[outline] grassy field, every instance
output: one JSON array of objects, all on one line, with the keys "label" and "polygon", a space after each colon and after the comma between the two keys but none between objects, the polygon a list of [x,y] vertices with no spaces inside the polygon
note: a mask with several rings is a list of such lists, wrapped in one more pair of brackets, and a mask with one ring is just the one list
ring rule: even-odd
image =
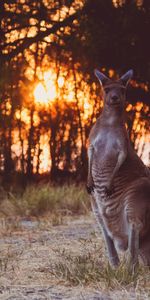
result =
[{"label": "grassy field", "polygon": [[1,191],[1,195],[0,212],[5,215],[10,214],[8,215],[14,214],[22,216],[40,216],[48,214],[51,215],[51,214],[72,215],[85,214],[89,211],[90,207],[90,200],[84,186],[82,185],[78,185],[73,184],[69,185],[65,184],[61,186],[55,185],[50,185],[48,184],[42,185],[30,185],[22,192],[7,192],[2,189]]},{"label": "grassy field", "polygon": [[122,262],[118,269],[114,270],[109,266],[106,255],[104,243],[103,239],[97,228],[92,214],[90,210],[90,202],[84,186],[69,185],[59,186],[40,185],[38,186],[30,186],[22,193],[1,191],[0,214],[0,299],[20,299],[18,300],[47,299],[58,300],[62,299],[81,300],[112,299],[116,300],[131,299],[145,300],[150,299],[150,270],[141,266],[134,275],[130,274],[126,268],[125,257],[122,257]]}]

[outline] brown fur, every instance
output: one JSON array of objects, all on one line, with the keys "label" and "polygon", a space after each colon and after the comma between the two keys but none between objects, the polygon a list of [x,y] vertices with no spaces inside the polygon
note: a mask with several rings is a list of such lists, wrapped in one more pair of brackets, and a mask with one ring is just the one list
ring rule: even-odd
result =
[{"label": "brown fur", "polygon": [[138,256],[140,255],[145,265],[150,265],[150,173],[148,169],[137,155],[131,145],[125,125],[125,88],[131,76],[131,70],[122,77],[119,81],[113,82],[104,75],[97,71],[97,75],[103,87],[104,95],[104,107],[101,115],[92,129],[89,137],[90,143],[88,151],[89,159],[88,186],[88,190],[92,195],[92,207],[98,221],[103,231],[110,263],[116,266],[119,262],[118,254],[116,249],[129,250],[130,266],[133,272],[138,262]]}]

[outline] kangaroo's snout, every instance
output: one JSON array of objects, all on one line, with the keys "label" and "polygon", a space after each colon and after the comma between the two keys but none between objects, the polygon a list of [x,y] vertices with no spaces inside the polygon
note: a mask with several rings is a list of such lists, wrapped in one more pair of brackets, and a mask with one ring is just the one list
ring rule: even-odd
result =
[{"label": "kangaroo's snout", "polygon": [[114,95],[110,98],[114,101],[118,101],[119,99],[118,95]]},{"label": "kangaroo's snout", "polygon": [[120,103],[120,99],[118,95],[116,94],[115,94],[111,96],[110,101],[111,104],[116,104]]}]

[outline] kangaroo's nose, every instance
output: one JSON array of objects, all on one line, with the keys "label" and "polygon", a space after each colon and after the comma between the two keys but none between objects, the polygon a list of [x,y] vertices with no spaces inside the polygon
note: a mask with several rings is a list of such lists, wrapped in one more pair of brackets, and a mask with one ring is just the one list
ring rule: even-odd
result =
[{"label": "kangaroo's nose", "polygon": [[119,97],[116,95],[114,95],[111,97],[113,101],[118,101]]}]

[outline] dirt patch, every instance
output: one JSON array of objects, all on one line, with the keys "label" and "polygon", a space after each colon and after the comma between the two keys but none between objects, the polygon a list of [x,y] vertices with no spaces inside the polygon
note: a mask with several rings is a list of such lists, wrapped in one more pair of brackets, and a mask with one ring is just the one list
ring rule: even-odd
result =
[{"label": "dirt patch", "polygon": [[[101,235],[99,235],[93,217],[90,215],[84,217],[76,218],[66,217],[62,225],[56,226],[52,226],[48,218],[44,218],[39,220],[5,219],[1,219],[0,226],[0,299],[19,300],[36,300],[49,299],[56,300],[63,299],[78,300],[83,299],[90,300],[125,299],[148,299],[148,293],[143,290],[136,290],[129,286],[128,290],[125,288],[121,290],[121,286],[116,287],[115,291],[105,285],[103,280],[94,282],[91,276],[91,282],[86,283],[86,278],[85,273],[85,285],[82,280],[78,282],[66,278],[64,269],[61,270],[64,257],[66,261],[66,266],[69,266],[69,259],[81,257],[83,266],[84,267],[83,257],[97,257],[99,263],[98,267],[102,269],[106,263],[104,243]],[[70,267],[70,274],[72,270]]]}]

